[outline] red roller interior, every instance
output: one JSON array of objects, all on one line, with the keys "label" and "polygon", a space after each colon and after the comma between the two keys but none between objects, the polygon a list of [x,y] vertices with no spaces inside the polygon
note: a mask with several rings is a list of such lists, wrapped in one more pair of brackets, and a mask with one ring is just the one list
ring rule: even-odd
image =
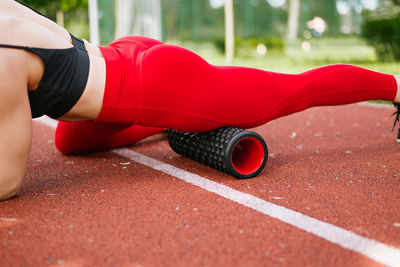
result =
[{"label": "red roller interior", "polygon": [[244,175],[250,174],[258,170],[261,166],[265,156],[264,150],[263,146],[258,139],[252,137],[248,137],[241,140],[237,143],[233,149],[231,158],[234,169],[238,172]]}]

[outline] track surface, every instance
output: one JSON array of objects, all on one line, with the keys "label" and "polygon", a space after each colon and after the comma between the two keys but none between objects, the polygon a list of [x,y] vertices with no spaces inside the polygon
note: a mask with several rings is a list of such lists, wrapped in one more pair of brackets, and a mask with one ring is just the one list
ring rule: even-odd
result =
[{"label": "track surface", "polygon": [[[155,136],[121,152],[146,157],[147,166],[112,151],[72,157],[63,156],[55,148],[53,142],[54,129],[38,121],[34,121],[34,137],[31,158],[22,192],[20,197],[0,203],[0,266],[231,266],[400,266],[400,146],[395,143],[396,132],[390,132],[393,123],[392,108],[363,105],[315,108],[272,122],[255,130],[265,138],[269,146],[270,156],[266,169],[256,179],[238,180],[178,155],[170,149],[163,135]],[[276,204],[278,215],[286,218],[274,218],[262,210],[271,203]],[[203,188],[184,181],[197,178],[205,180],[196,180]],[[248,196],[250,205],[246,206],[239,201]]]}]

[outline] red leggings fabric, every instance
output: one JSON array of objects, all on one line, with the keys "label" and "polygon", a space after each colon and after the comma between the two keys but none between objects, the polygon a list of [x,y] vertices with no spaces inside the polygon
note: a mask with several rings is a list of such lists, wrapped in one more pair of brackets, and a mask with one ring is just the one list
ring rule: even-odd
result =
[{"label": "red leggings fabric", "polygon": [[[107,123],[106,128],[115,134],[121,124],[177,129],[182,131],[195,132],[207,131],[224,126],[234,126],[242,128],[255,127],[277,118],[315,106],[348,104],[372,99],[393,100],[396,94],[397,86],[394,76],[373,71],[350,65],[331,65],[318,68],[299,74],[284,74],[243,67],[224,67],[211,65],[197,55],[186,49],[143,37],[126,37],[117,40],[107,47],[100,47],[106,62],[106,88],[101,112],[97,120],[88,124]],[[75,127],[78,123],[60,123],[56,136],[56,146],[68,147],[63,142],[71,141],[65,136],[75,135],[77,140],[83,140],[86,134],[81,134],[79,129],[84,127]],[[120,141],[119,145],[129,144],[130,139],[124,142]],[[143,128],[151,134],[151,128]]]},{"label": "red leggings fabric", "polygon": [[161,128],[145,127],[138,125],[133,125],[85,121],[79,122],[59,122],[56,130],[55,139],[55,145],[63,154],[78,154],[101,150],[121,147],[135,143],[147,137],[165,131]]}]

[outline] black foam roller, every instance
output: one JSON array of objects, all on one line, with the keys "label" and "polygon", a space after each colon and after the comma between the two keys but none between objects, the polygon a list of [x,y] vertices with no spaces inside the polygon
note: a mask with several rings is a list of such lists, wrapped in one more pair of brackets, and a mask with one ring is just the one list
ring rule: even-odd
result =
[{"label": "black foam roller", "polygon": [[241,179],[250,178],[259,174],[263,169],[267,161],[268,155],[268,149],[264,140],[261,136],[254,132],[232,127],[224,127],[212,131],[201,133],[190,133],[173,130],[168,130],[168,140],[169,144],[174,151],[184,156]]}]

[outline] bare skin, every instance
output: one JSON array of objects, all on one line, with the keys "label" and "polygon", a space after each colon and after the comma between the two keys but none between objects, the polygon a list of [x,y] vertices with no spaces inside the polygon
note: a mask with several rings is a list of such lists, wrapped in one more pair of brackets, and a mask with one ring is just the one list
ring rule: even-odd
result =
[{"label": "bare skin", "polygon": [[[24,177],[30,151],[32,134],[32,119],[28,96],[28,91],[34,91],[38,86],[44,71],[43,61],[35,54],[19,49],[0,48],[0,76],[2,81],[0,87],[0,200],[11,198],[19,193]],[[11,0],[2,0],[0,7],[0,31],[4,33],[13,33],[8,35],[4,34],[0,36],[0,43],[45,48],[67,48],[72,47],[72,41],[68,32],[60,26]],[[89,78],[83,95],[74,107],[65,115],[58,119],[68,121],[95,119],[98,115],[101,108],[105,82],[105,63],[97,46],[84,42],[89,53],[90,65]]]},{"label": "bare skin", "polygon": [[[32,134],[32,120],[28,92],[36,90],[43,75],[44,69],[43,61],[35,54],[20,49],[0,48],[0,182],[0,200],[4,200],[18,195],[23,181],[30,151]],[[45,48],[68,48],[73,46],[69,33],[62,27],[12,0],[1,0],[0,9],[0,32],[9,34],[0,34],[0,43]],[[85,41],[90,61],[90,67],[87,85],[81,98],[70,111],[59,119],[66,121],[89,120],[96,119],[101,110],[105,85],[106,73],[105,62],[98,47]],[[398,90],[394,102],[400,102],[400,75],[395,76],[398,86]]]}]

